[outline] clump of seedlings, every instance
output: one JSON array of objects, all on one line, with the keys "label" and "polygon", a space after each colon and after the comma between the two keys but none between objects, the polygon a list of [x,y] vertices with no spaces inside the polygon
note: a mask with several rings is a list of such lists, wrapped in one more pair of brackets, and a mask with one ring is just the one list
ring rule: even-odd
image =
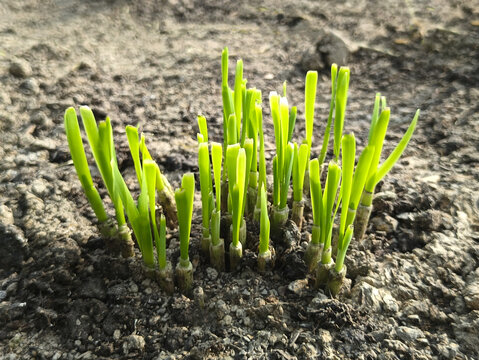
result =
[{"label": "clump of seedlings", "polygon": [[[209,141],[206,117],[198,116],[198,159],[202,209],[202,233],[200,246],[202,253],[218,271],[225,271],[228,263],[231,271],[239,269],[245,248],[254,248],[247,241],[247,226],[259,223],[259,234],[254,225],[250,229],[259,241],[257,260],[259,273],[274,268],[274,243],[292,245],[283,239],[283,229],[289,218],[301,230],[304,219],[304,205],[309,191],[313,218],[311,239],[306,249],[304,259],[309,272],[315,277],[316,287],[326,287],[332,295],[337,295],[341,290],[346,274],[345,256],[354,236],[359,241],[364,234],[371,211],[374,189],[400,158],[413,134],[419,115],[419,109],[398,145],[380,166],[380,159],[390,115],[385,98],[376,94],[368,142],[356,160],[356,139],[353,133],[343,135],[350,76],[350,68],[331,65],[331,100],[320,153],[312,157],[315,104],[318,73],[313,71],[307,73],[305,83],[305,139],[299,142],[293,141],[297,112],[297,108],[288,104],[285,82],[282,96],[274,91],[270,92],[269,102],[274,129],[275,153],[272,163],[273,175],[271,207],[268,202],[268,191],[261,90],[246,87],[247,81],[243,77],[243,61],[237,60],[233,89],[228,86],[228,49],[224,48],[222,55],[223,144]],[[158,280],[164,290],[171,293],[174,288],[172,264],[166,258],[166,223],[172,228],[179,224],[180,257],[177,263],[175,277],[177,286],[184,293],[191,292],[193,281],[193,267],[189,257],[189,251],[195,182],[193,174],[184,174],[180,188],[174,192],[147,150],[144,135],[139,136],[136,128],[127,125],[126,131],[140,189],[136,204],[118,168],[109,118],[97,124],[90,109],[82,106],[81,114],[93,155],[108,193],[115,207],[117,226],[108,216],[89,172],[75,110],[71,108],[65,112],[65,125],[73,162],[88,200],[97,217],[102,234],[125,256],[133,256],[133,242],[126,222],[125,213],[132,228],[142,256],[146,273]],[[333,133],[332,159],[326,163],[331,129]],[[287,206],[292,182],[292,210]],[[157,199],[164,213],[157,213]]]},{"label": "clump of seedlings", "polygon": [[84,105],[80,110],[83,123],[94,159],[115,209],[117,225],[115,228],[114,221],[107,216],[101,198],[93,184],[85,154],[75,108],[68,108],[65,113],[64,120],[68,143],[76,171],[86,195],[98,219],[100,230],[112,251],[119,252],[125,257],[133,257],[133,244],[130,232],[126,224],[123,202],[114,186],[114,175],[117,162],[110,120],[108,117],[97,125],[93,112]]}]

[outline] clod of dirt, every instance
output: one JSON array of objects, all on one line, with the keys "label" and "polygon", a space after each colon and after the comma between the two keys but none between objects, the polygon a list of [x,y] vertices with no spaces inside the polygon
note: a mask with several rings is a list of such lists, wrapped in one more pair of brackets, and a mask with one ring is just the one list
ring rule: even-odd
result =
[{"label": "clod of dirt", "polygon": [[22,59],[16,59],[11,62],[11,63],[9,67],[9,73],[14,76],[18,78],[26,78],[31,76],[32,74],[32,69],[30,65],[26,60]]}]

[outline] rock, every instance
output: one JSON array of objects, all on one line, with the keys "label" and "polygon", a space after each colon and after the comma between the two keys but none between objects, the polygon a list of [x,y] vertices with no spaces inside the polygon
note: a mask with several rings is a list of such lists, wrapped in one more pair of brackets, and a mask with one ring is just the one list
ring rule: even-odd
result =
[{"label": "rock", "polygon": [[0,302],[2,302],[7,296],[7,292],[3,290],[0,290]]},{"label": "rock", "polygon": [[48,192],[47,184],[44,180],[40,179],[35,179],[32,184],[31,187],[32,193],[39,197],[40,198],[42,198],[49,193]]},{"label": "rock", "polygon": [[303,292],[307,286],[308,284],[308,280],[306,279],[297,279],[299,280],[292,281],[288,286],[288,290],[296,294],[299,294]]},{"label": "rock", "polygon": [[2,249],[3,256],[0,256],[0,269],[10,272],[21,267],[23,262],[27,255],[28,251],[28,243],[22,231],[14,225],[4,224],[0,222],[0,249]]},{"label": "rock", "polygon": [[5,105],[9,105],[11,104],[11,100],[9,96],[6,92],[0,90],[0,104]]},{"label": "rock", "polygon": [[211,267],[209,267],[206,269],[206,273],[209,280],[213,281],[217,279],[218,275],[218,271],[215,269]]},{"label": "rock", "polygon": [[412,327],[401,326],[397,328],[396,329],[396,333],[399,338],[403,341],[408,342],[413,342],[417,340],[419,338],[423,338],[425,337],[423,332],[418,328]]},{"label": "rock", "polygon": [[29,78],[25,80],[20,84],[20,89],[26,94],[35,94],[39,93],[40,89],[40,88],[37,81],[33,78]]},{"label": "rock", "polygon": [[30,120],[33,124],[44,127],[49,127],[53,126],[53,122],[44,112],[40,111],[39,111],[35,113],[30,117]]},{"label": "rock", "polygon": [[378,313],[381,309],[382,298],[378,289],[363,281],[361,281],[354,286],[351,292],[352,299],[356,299],[357,303],[362,307],[373,311]]},{"label": "rock", "polygon": [[[479,310],[479,278],[474,279],[476,280],[470,282],[463,291],[464,300],[465,300],[467,306],[472,310]],[[479,271],[476,271],[476,273],[479,272]]]},{"label": "rock", "polygon": [[382,214],[382,215],[375,217],[371,219],[371,222],[377,231],[383,231],[387,233],[385,234],[390,234],[396,231],[398,225],[398,221],[392,217],[386,214]]},{"label": "rock", "polygon": [[300,66],[304,71],[313,70],[321,70],[324,68],[330,68],[333,63],[335,63],[339,66],[346,65],[351,53],[357,50],[357,46],[353,45],[348,39],[331,30],[323,30],[319,32],[317,39],[316,44],[310,47],[305,50],[300,61]]},{"label": "rock", "polygon": [[9,73],[14,76],[18,78],[26,78],[32,75],[32,69],[29,63],[26,61],[22,59],[16,59],[11,62],[11,63],[9,67]]},{"label": "rock", "polygon": [[14,219],[12,210],[10,208],[3,204],[1,204],[0,207],[0,223],[6,225],[14,225]]},{"label": "rock", "polygon": [[131,335],[127,337],[126,337],[124,342],[123,343],[123,350],[124,354],[128,354],[132,352],[143,352],[145,345],[145,341],[143,337],[139,335]]},{"label": "rock", "polygon": [[230,315],[226,315],[223,319],[222,321],[223,325],[228,326],[230,326],[232,323],[232,317]]}]

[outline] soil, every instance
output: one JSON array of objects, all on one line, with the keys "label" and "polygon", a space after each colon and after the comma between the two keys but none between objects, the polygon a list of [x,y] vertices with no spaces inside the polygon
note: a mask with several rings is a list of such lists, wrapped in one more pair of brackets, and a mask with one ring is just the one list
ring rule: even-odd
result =
[{"label": "soil", "polygon": [[[98,358],[207,359],[479,359],[479,3],[453,0],[411,1],[273,1],[123,0],[85,1],[4,0],[0,2],[0,248],[0,357],[7,359],[94,359]],[[121,171],[136,194],[135,177],[123,128],[130,123],[145,131],[150,151],[175,188],[184,172],[196,172],[196,115],[207,116],[211,140],[222,141],[222,127],[220,54],[224,46],[229,46],[231,69],[237,57],[244,59],[247,84],[263,90],[268,163],[275,147],[267,94],[288,82],[289,103],[299,106],[295,140],[304,137],[304,76],[309,68],[320,71],[313,156],[319,153],[329,102],[329,67],[332,61],[350,65],[352,72],[345,131],[355,131],[359,149],[365,145],[375,92],[386,94],[392,115],[384,151],[389,153],[407,127],[417,107],[421,109],[420,123],[402,159],[377,189],[372,218],[364,241],[353,241],[346,260],[350,287],[336,298],[313,287],[313,281],[305,273],[303,257],[312,217],[306,216],[304,229],[287,250],[278,245],[275,269],[260,275],[256,270],[256,251],[251,245],[239,272],[217,273],[199,253],[201,203],[196,202],[190,254],[195,269],[194,292],[189,296],[164,294],[156,284],[143,276],[139,251],[134,259],[117,258],[107,251],[75,173],[64,134],[63,113],[68,106],[89,105],[99,118],[112,117]],[[175,263],[178,255],[177,233],[171,231],[168,256]],[[92,167],[95,183],[100,183],[99,173]]]}]

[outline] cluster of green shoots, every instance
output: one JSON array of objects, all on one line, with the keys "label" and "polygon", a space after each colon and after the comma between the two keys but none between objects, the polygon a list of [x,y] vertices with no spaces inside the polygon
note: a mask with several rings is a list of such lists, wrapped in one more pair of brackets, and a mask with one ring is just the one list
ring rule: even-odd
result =
[{"label": "cluster of green shoots", "polygon": [[[273,267],[275,252],[270,241],[288,246],[284,230],[289,218],[301,230],[303,223],[305,202],[309,190],[313,219],[311,239],[304,255],[309,272],[314,273],[317,287],[326,286],[334,296],[340,291],[346,272],[345,259],[348,247],[354,236],[359,241],[365,233],[370,216],[375,188],[401,156],[413,134],[419,115],[419,109],[405,134],[390,155],[381,163],[381,155],[390,116],[385,97],[376,95],[367,144],[357,158],[356,141],[353,133],[343,134],[350,75],[348,67],[331,66],[331,101],[320,152],[318,158],[312,158],[313,128],[318,74],[314,71],[307,72],[305,86],[305,138],[299,142],[293,141],[298,109],[289,106],[285,82],[282,96],[273,91],[268,96],[274,130],[276,150],[272,161],[273,183],[269,204],[263,124],[262,91],[246,87],[247,81],[243,77],[243,61],[237,60],[233,89],[228,84],[228,49],[224,48],[222,56],[223,144],[209,140],[206,117],[198,116],[198,158],[202,208],[202,227],[201,250],[218,271],[235,270],[240,267],[244,248],[254,246],[257,242],[247,236],[247,227],[254,222],[259,224],[258,269],[261,273]],[[137,129],[131,126],[125,127],[140,190],[139,198],[135,202],[118,168],[110,120],[100,121],[98,126],[90,108],[80,107],[81,116],[93,156],[115,210],[116,222],[108,217],[101,198],[92,181],[88,166],[75,110],[70,107],[65,114],[65,127],[73,161],[84,191],[98,219],[100,230],[110,248],[126,257],[134,254],[131,234],[126,219],[133,230],[147,273],[155,277],[166,291],[172,292],[174,288],[172,268],[166,257],[166,224],[172,229],[179,225],[180,257],[176,267],[177,286],[185,293],[192,288],[193,271],[188,252],[191,228],[195,182],[193,174],[184,175],[180,189],[174,191],[146,148],[144,135],[139,136]],[[333,132],[332,159],[326,163],[332,128]],[[290,192],[292,196],[292,210],[288,207]],[[157,209],[158,202],[163,214]]]},{"label": "cluster of green shoots", "polygon": [[[192,285],[192,267],[188,254],[195,182],[194,174],[184,174],[181,188],[174,192],[166,177],[162,173],[146,147],[144,135],[139,136],[138,129],[132,126],[126,126],[126,134],[138,181],[140,192],[136,203],[119,169],[116,155],[111,123],[109,117],[97,125],[93,112],[83,105],[80,109],[81,118],[94,159],[115,210],[117,224],[108,216],[98,191],[93,184],[83,145],[76,111],[73,107],[66,110],[64,120],[69,147],[75,168],[88,200],[97,217],[100,230],[109,248],[116,253],[120,252],[124,258],[134,256],[134,244],[131,237],[131,231],[126,222],[127,218],[136,239],[147,275],[156,279],[165,291],[172,293],[174,289],[174,279],[172,267],[166,256],[166,232],[167,224],[174,229],[179,219],[180,256],[176,269],[177,284],[181,290],[188,291]],[[157,202],[161,205],[162,213],[157,209]]]},{"label": "cluster of green shoots", "polygon": [[[282,96],[274,91],[268,96],[274,130],[276,149],[272,164],[273,178],[271,204],[267,201],[266,169],[261,91],[246,86],[247,82],[243,77],[243,60],[237,60],[233,89],[228,86],[228,51],[225,47],[222,56],[223,144],[211,142],[211,158],[213,163],[214,187],[212,180],[208,146],[207,121],[201,115],[198,120],[199,165],[203,212],[203,229],[202,248],[205,255],[210,257],[211,264],[221,271],[225,270],[226,257],[231,271],[239,266],[244,248],[247,244],[247,223],[253,221],[260,224],[258,256],[258,270],[263,271],[274,263],[272,247],[270,243],[270,219],[272,242],[288,246],[284,230],[289,218],[300,230],[303,222],[304,194],[309,190],[313,219],[311,240],[306,248],[305,259],[309,272],[315,274],[317,287],[326,286],[333,295],[340,291],[346,272],[344,262],[349,245],[354,235],[359,240],[363,237],[369,219],[375,187],[391,169],[401,156],[414,132],[419,115],[418,111],[400,142],[384,162],[380,164],[381,155],[390,116],[390,111],[383,96],[376,96],[367,146],[360,152],[357,160],[356,141],[353,133],[343,134],[350,77],[350,70],[346,67],[338,68],[334,63],[331,69],[331,101],[320,152],[318,158],[312,158],[313,129],[318,73],[313,71],[307,72],[305,86],[305,138],[297,143],[293,138],[298,109],[289,106],[285,82]],[[223,233],[229,244],[225,254],[224,239],[220,238],[220,221],[227,225],[231,224],[229,232]],[[326,165],[331,132],[333,133],[332,158]],[[292,210],[288,208],[290,192],[292,195]],[[221,173],[222,156],[226,159]],[[333,246],[338,250],[333,255]]]}]

